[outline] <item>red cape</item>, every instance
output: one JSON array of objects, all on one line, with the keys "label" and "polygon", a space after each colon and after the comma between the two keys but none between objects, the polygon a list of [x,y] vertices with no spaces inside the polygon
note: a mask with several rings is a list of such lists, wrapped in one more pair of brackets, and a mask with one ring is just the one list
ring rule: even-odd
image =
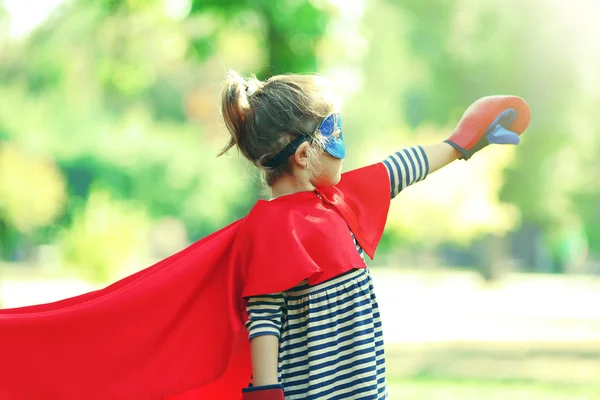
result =
[{"label": "red cape", "polygon": [[345,173],[337,186],[285,196],[271,201],[259,201],[248,215],[172,256],[103,289],[53,303],[12,309],[0,310],[0,399],[21,400],[96,400],[144,400],[239,399],[251,376],[248,337],[245,327],[245,296],[285,291],[306,279],[312,284],[320,283],[352,268],[364,267],[348,231],[349,227],[367,254],[372,258],[385,226],[390,200],[389,177],[382,163]]}]

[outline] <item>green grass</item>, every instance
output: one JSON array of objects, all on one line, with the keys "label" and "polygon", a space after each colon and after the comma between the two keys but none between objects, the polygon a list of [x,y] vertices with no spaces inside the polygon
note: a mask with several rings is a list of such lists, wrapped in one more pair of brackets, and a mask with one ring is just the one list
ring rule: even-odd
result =
[{"label": "green grass", "polygon": [[487,380],[455,380],[433,379],[408,379],[404,380],[394,380],[388,383],[389,396],[391,400],[516,400],[595,400],[600,399],[600,385],[560,385],[542,384],[527,382],[520,382]]}]

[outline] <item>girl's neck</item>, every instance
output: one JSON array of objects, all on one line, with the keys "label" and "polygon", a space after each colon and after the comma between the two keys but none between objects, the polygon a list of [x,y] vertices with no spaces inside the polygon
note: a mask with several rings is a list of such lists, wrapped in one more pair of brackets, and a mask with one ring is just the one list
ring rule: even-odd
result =
[{"label": "girl's neck", "polygon": [[315,188],[310,181],[303,181],[298,179],[292,175],[284,175],[279,178],[271,187],[271,198],[275,198],[300,192],[311,191],[315,190]]}]

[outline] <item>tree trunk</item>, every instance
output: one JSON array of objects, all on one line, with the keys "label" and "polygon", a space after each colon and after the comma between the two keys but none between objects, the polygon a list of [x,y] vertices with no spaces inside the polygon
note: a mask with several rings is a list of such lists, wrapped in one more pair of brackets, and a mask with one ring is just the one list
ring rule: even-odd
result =
[{"label": "tree trunk", "polygon": [[494,235],[490,235],[482,239],[479,249],[479,269],[481,274],[485,281],[490,282],[495,282],[501,279],[508,271],[508,262],[506,242],[504,237]]}]

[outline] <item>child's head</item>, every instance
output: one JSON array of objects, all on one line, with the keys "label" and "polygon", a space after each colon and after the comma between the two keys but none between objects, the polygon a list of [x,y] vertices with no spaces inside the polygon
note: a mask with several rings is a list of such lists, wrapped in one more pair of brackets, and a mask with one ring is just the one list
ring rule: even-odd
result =
[{"label": "child's head", "polygon": [[325,119],[337,110],[336,98],[325,79],[314,75],[277,75],[263,82],[253,77],[246,80],[234,72],[230,72],[222,96],[222,112],[225,123],[231,135],[231,139],[219,155],[224,153],[236,145],[245,157],[265,172],[265,181],[270,187],[280,178],[285,175],[297,176],[303,174],[310,177],[310,182],[316,186],[336,184],[340,178],[342,156],[334,157],[323,151],[327,141],[318,129]]}]

